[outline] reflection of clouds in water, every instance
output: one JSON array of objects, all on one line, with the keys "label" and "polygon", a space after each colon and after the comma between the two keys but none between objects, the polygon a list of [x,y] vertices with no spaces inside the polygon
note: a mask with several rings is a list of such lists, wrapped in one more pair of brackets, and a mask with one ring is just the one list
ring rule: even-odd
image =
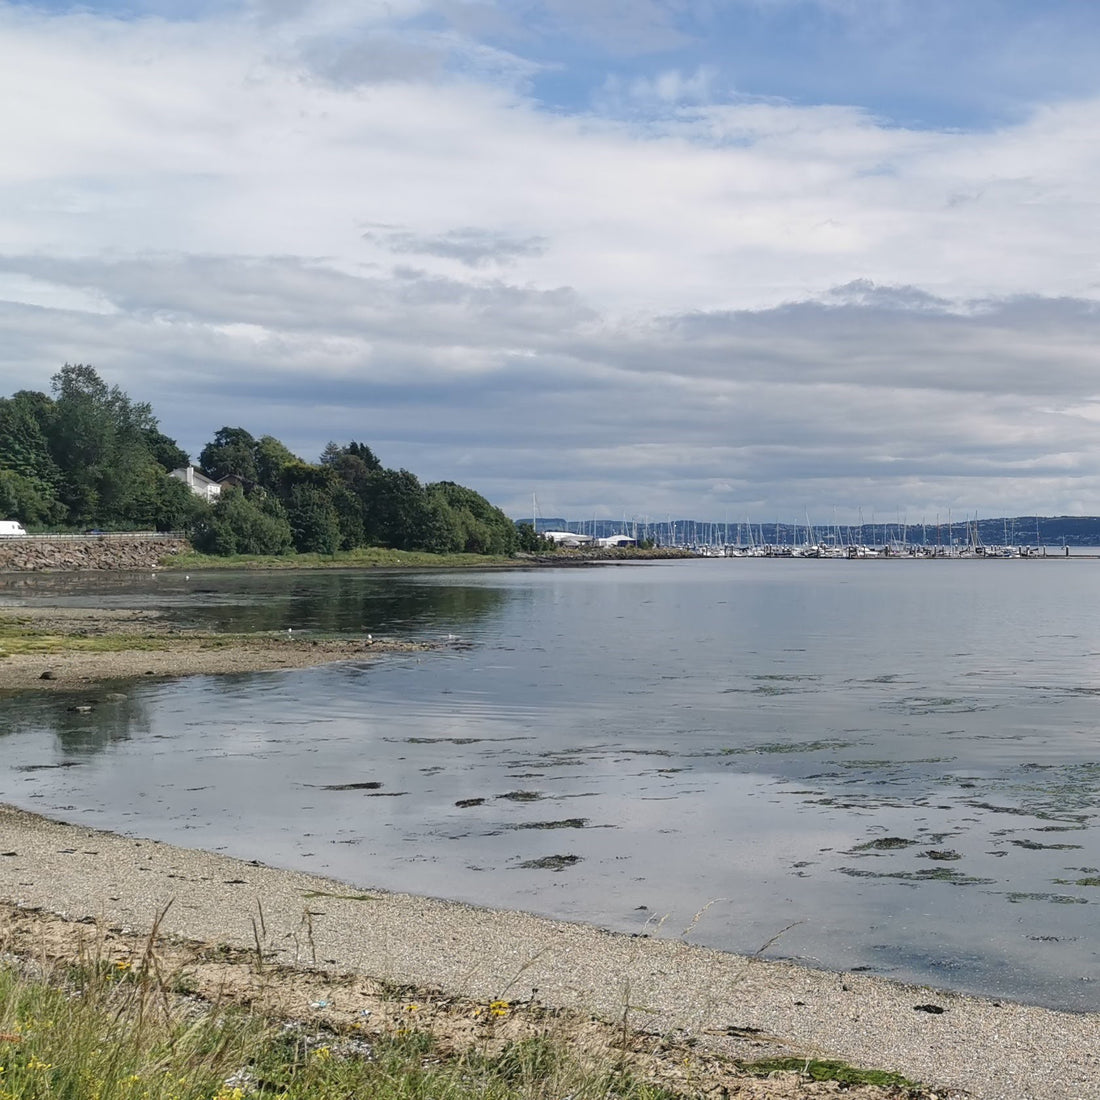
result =
[{"label": "reflection of clouds in water", "polygon": [[[474,613],[477,648],[298,671],[136,685],[124,713],[129,740],[112,740],[106,715],[76,716],[29,701],[17,703],[0,765],[5,798],[34,787],[37,809],[72,805],[90,821],[381,886],[532,909],[637,930],[669,913],[660,934],[676,934],[713,898],[730,898],[706,911],[691,934],[697,942],[751,951],[794,920],[776,950],[838,966],[867,965],[915,981],[945,981],[1067,1002],[1079,989],[1068,977],[1092,967],[1090,917],[1100,890],[1077,884],[1100,859],[1092,808],[1100,803],[1100,773],[1090,742],[1089,658],[1100,643],[1085,627],[1036,656],[1032,641],[999,634],[995,662],[974,640],[991,635],[1006,582],[980,570],[848,570],[845,589],[790,564],[719,562],[629,570],[418,578],[322,578],[338,604],[348,591],[417,590],[404,630],[467,635],[471,627],[439,616]],[[94,766],[41,772],[21,789],[12,766],[59,758],[56,728],[78,730],[100,722],[105,732]],[[1041,569],[1022,616],[1072,618],[1083,613],[1082,580]],[[282,607],[313,579],[264,577],[253,591]],[[947,978],[930,968],[931,943],[942,944]],[[1034,899],[1079,896],[1074,905]],[[584,827],[546,827],[578,818]],[[1015,682],[1025,659],[1028,685]],[[875,847],[884,836],[906,844]]]}]

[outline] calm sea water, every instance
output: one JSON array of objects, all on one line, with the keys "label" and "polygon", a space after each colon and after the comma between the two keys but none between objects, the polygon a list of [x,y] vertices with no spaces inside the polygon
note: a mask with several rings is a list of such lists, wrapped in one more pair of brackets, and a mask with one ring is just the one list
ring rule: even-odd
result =
[{"label": "calm sea water", "polygon": [[1100,561],[872,562],[722,559],[595,568],[442,575],[335,573],[0,579],[0,600],[159,608],[188,625],[439,639],[444,651],[290,672],[133,683],[86,715],[68,711],[72,698],[33,695],[7,699],[0,710],[0,800],[72,821],[336,876],[355,883],[513,907],[640,932],[777,957],[1075,1009],[1100,1009],[1100,618]]}]

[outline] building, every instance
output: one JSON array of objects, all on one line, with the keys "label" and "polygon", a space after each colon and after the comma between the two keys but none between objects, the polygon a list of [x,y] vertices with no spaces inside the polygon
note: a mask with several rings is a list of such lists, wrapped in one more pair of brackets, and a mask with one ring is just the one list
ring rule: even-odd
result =
[{"label": "building", "polygon": [[208,501],[214,501],[220,496],[221,488],[220,483],[207,477],[192,466],[171,471],[170,476],[184,482],[193,493]]},{"label": "building", "polygon": [[542,531],[538,533],[543,537],[553,541],[556,545],[568,547],[575,547],[591,545],[595,541],[592,536],[566,531]]}]

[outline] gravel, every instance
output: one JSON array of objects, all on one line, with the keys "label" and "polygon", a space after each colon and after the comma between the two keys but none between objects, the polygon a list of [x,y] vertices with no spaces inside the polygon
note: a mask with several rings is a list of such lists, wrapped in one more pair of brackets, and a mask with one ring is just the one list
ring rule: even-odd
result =
[{"label": "gravel", "polygon": [[865,975],[829,973],[704,949],[676,940],[623,935],[520,913],[481,909],[442,900],[351,887],[333,880],[56,822],[8,807],[0,807],[0,897],[20,905],[145,932],[163,912],[160,931],[206,942],[253,948],[258,934],[276,961],[317,966],[477,997],[537,998],[545,1004],[577,1008],[663,1034],[678,1029],[701,1042],[743,1056],[743,1045],[796,1055],[836,1058],[905,1075],[946,1091],[987,1100],[1100,1100],[1100,1015],[1069,1013],[909,986]]}]

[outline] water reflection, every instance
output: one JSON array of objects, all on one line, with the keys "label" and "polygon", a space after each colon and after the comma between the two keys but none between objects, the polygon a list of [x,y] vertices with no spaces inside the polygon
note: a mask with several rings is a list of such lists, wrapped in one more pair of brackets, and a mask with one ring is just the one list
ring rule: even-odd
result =
[{"label": "water reflection", "polygon": [[[1100,629],[1087,613],[1100,588],[1089,567],[1023,563],[1028,583],[996,566],[815,564],[717,562],[651,569],[448,577],[263,576],[140,591],[182,616],[226,615],[232,623],[277,621],[295,611],[326,630],[383,606],[393,632],[470,635],[474,649],[301,671],[134,685],[126,739],[81,741],[104,715],[77,716],[25,699],[3,745],[0,795],[41,810],[77,806],[90,823],[335,875],[350,881],[525,908],[632,930],[677,934],[690,924],[695,941],[750,952],[791,924],[773,951],[831,967],[857,966],[903,978],[1076,1007],[1100,1007],[1098,944],[1092,914],[1100,899],[1100,765],[1094,742],[1093,681]],[[20,772],[20,766],[80,759],[87,767]]]},{"label": "water reflection", "polygon": [[0,576],[0,596],[35,604],[81,607],[136,607],[161,611],[172,621],[205,629],[233,632],[281,631],[289,628],[329,634],[368,633],[422,636],[442,631],[463,632],[474,629],[480,620],[500,612],[503,602],[524,598],[521,590],[457,583],[434,585],[416,582],[405,574],[336,570],[307,572],[173,573],[88,576],[68,574]]},{"label": "water reflection", "polygon": [[28,704],[16,705],[14,700],[7,701],[0,715],[0,739],[34,732],[51,731],[62,762],[104,751],[111,746],[150,733],[150,715],[146,700],[139,694],[131,694],[128,681],[114,686],[99,685],[86,695],[43,695]]}]

